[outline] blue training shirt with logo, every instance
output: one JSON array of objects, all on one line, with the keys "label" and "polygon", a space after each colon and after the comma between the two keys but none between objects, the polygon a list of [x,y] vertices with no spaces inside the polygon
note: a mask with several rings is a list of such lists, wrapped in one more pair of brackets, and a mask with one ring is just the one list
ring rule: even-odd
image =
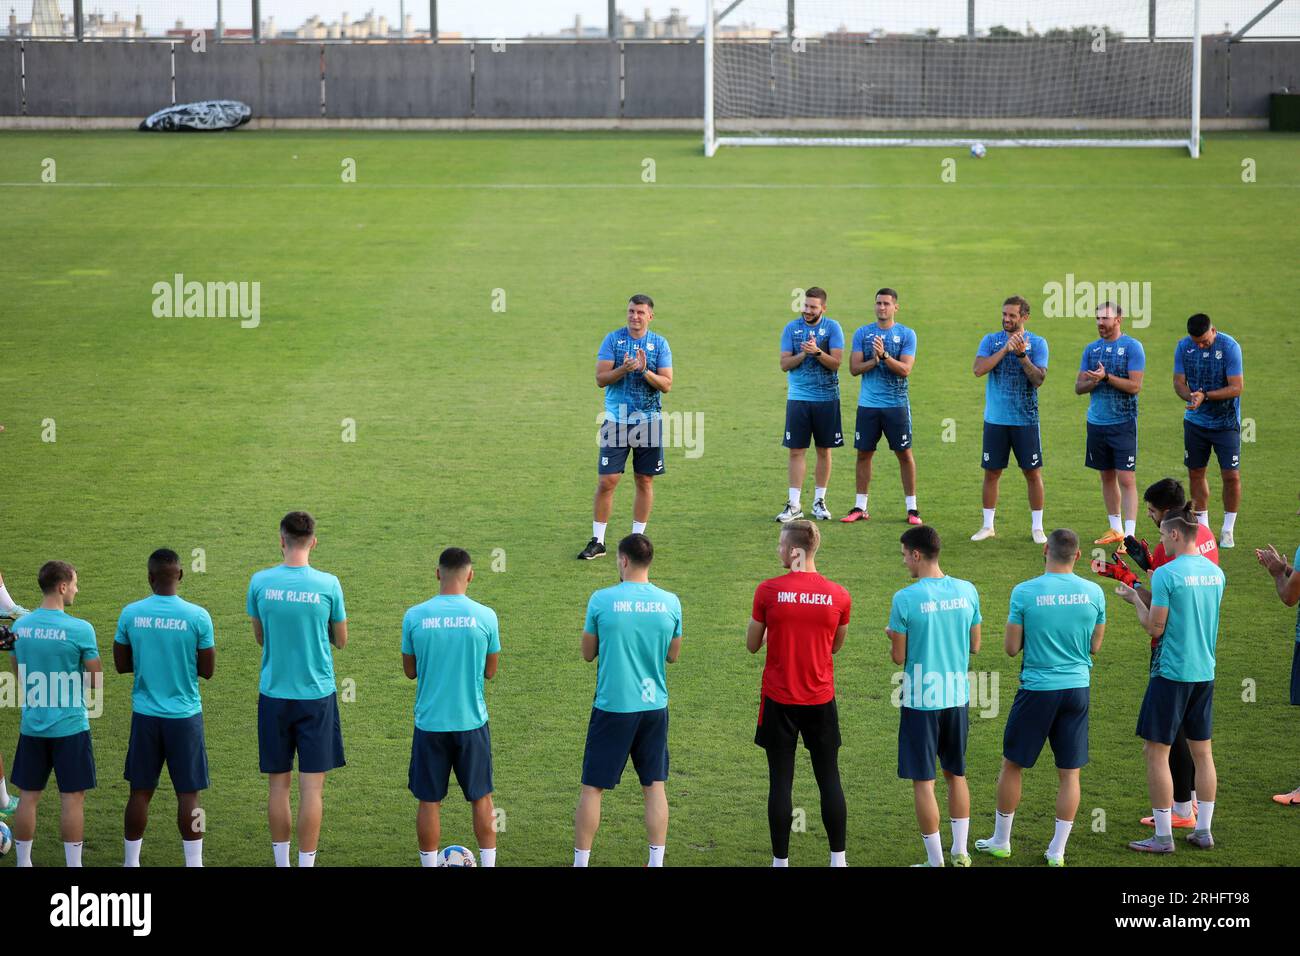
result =
[{"label": "blue training shirt with logo", "polygon": [[[1184,374],[1190,392],[1208,392],[1225,388],[1228,384],[1228,376],[1242,376],[1242,352],[1236,340],[1217,329],[1214,340],[1207,349],[1198,347],[1190,336],[1185,336],[1177,345],[1174,360],[1174,374]],[[1240,398],[1211,401],[1207,399],[1195,410],[1186,410],[1185,419],[1201,427],[1212,430],[1237,429],[1240,425]]]},{"label": "blue training shirt with logo", "polygon": [[[1030,382],[1018,357],[1008,352],[994,368],[987,374],[984,421],[996,425],[1032,425],[1039,423],[1038,391]],[[1025,330],[1026,353],[1031,363],[1042,370],[1048,367],[1049,350],[1046,340]],[[979,346],[978,355],[987,358],[997,353],[1008,340],[1008,332],[998,331],[984,336]]]},{"label": "blue training shirt with logo", "polygon": [[[788,371],[788,400],[823,402],[839,399],[839,373],[827,368],[809,353],[801,363]],[[784,354],[799,354],[805,341],[814,339],[821,350],[827,352],[844,347],[844,337],[840,323],[823,314],[816,323],[809,325],[802,316],[786,324],[781,334],[781,349]]]},{"label": "blue training shirt with logo", "polygon": [[22,677],[20,734],[28,736],[49,738],[75,735],[89,730],[82,663],[99,657],[94,628],[90,623],[59,610],[38,608],[15,621],[11,628],[16,637],[12,652],[19,666]]},{"label": "blue training shirt with logo", "polygon": [[1220,609],[1226,578],[1220,567],[1200,554],[1180,556],[1156,569],[1151,578],[1151,608],[1168,607],[1168,617],[1152,663],[1151,673],[1173,681],[1200,682],[1213,680],[1215,676],[1215,657]]},{"label": "blue training shirt with logo", "polygon": [[1011,592],[1008,622],[1023,627],[1022,667],[1020,679],[1021,688],[1036,691],[1060,690],[1089,687],[1092,663],[1091,640],[1096,625],[1106,623],[1105,594],[1099,585],[1071,573],[1046,573],[1019,584]]},{"label": "blue training shirt with logo", "polygon": [[208,610],[174,595],[152,595],[126,606],[119,615],[114,642],[131,647],[134,678],[132,697],[133,712],[143,715],[162,718],[190,718],[202,712],[197,666],[197,651],[214,647],[213,624]]},{"label": "blue training shirt with logo", "polygon": [[308,566],[281,565],[255,572],[250,581],[247,600],[247,614],[262,621],[263,639],[260,693],[272,699],[317,700],[335,692],[336,688],[328,625],[347,619],[342,590],[338,577]]},{"label": "blue training shirt with logo", "polygon": [[[897,375],[881,361],[873,368],[862,374],[858,403],[860,407],[883,408],[909,405],[909,377]],[[883,340],[886,354],[896,360],[905,355],[916,354],[917,340],[915,330],[896,322],[890,328],[884,329],[877,323],[864,326],[856,330],[853,337],[851,352],[860,353],[868,360],[875,355],[873,340],[879,338]]]},{"label": "blue training shirt with logo", "polygon": [[892,600],[888,630],[906,635],[906,655],[902,684],[902,706],[919,710],[937,710],[969,705],[969,687],[970,631],[981,619],[978,593],[971,582],[945,575],[940,578],[921,578],[911,585],[896,592]]},{"label": "blue training shirt with logo", "polygon": [[[642,372],[631,372],[619,380],[605,387],[605,409],[608,417],[618,422],[634,424],[638,422],[657,420],[661,414],[661,392],[647,383]],[[672,367],[671,351],[665,337],[647,329],[641,338],[633,338],[626,326],[609,333],[603,340],[598,350],[597,360],[613,361],[615,369],[621,367],[629,354],[635,358],[637,349],[645,351],[646,369],[654,374]]]},{"label": "blue training shirt with logo", "polygon": [[488,720],[484,691],[486,658],[501,650],[497,615],[492,609],[463,595],[438,595],[406,611],[402,631],[402,653],[416,657],[417,688],[414,712],[415,727],[423,731],[434,732],[470,731],[483,726]]},{"label": "blue training shirt with logo", "polygon": [[[1128,378],[1130,372],[1142,372],[1146,369],[1144,349],[1139,341],[1124,333],[1113,342],[1100,338],[1084,347],[1079,370],[1094,371],[1100,364],[1112,377]],[[1091,391],[1086,421],[1098,425],[1114,425],[1136,421],[1138,414],[1138,395],[1123,392],[1104,381]]]},{"label": "blue training shirt with logo", "polygon": [[587,607],[584,630],[597,638],[597,679],[594,707],[606,712],[629,713],[661,709],[667,707],[666,656],[673,639],[682,635],[682,612],[678,596],[649,583],[622,582],[617,585],[594,592]]}]

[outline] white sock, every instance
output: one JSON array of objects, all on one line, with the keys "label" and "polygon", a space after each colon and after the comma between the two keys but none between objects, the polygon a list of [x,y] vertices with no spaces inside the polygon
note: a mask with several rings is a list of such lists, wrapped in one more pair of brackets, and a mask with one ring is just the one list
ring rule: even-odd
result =
[{"label": "white sock", "polygon": [[83,842],[64,842],[65,860],[65,867],[78,868],[82,867],[82,856]]},{"label": "white sock", "polygon": [[934,834],[923,834],[922,836],[930,865],[934,867],[940,867],[944,866],[941,836],[937,830]]},{"label": "white sock", "polygon": [[1135,535],[1136,527],[1136,519],[1125,519],[1124,522],[1123,533],[1127,536],[1131,536]]},{"label": "white sock", "polygon": [[17,855],[16,864],[19,867],[32,867],[31,856],[33,841],[29,840],[28,841],[16,840],[15,843]]},{"label": "white sock", "polygon": [[1197,802],[1197,795],[1194,789],[1191,792],[1191,801],[1194,807]]},{"label": "white sock", "polygon": [[0,611],[8,612],[14,610],[17,606],[11,597],[5,585],[0,582]]},{"label": "white sock", "polygon": [[139,867],[143,838],[136,840],[124,839],[124,867]]},{"label": "white sock", "polygon": [[599,522],[593,521],[593,535],[602,545],[604,542],[607,524],[607,522]]},{"label": "white sock", "polygon": [[1204,526],[1209,527],[1208,511],[1197,511],[1196,513],[1197,521]]},{"label": "white sock", "polygon": [[1000,811],[995,811],[995,828],[991,842],[1000,847],[1009,847],[1012,828],[1015,813],[1014,811],[1005,814]]},{"label": "white sock", "polygon": [[827,488],[823,487],[815,487],[815,492],[814,501],[823,501],[825,497]]},{"label": "white sock", "polygon": [[480,848],[479,855],[480,867],[495,867],[497,850],[495,848]]},{"label": "white sock", "polygon": [[286,841],[284,842],[273,842],[272,847],[276,867],[290,867],[289,861],[290,843]]},{"label": "white sock", "polygon": [[425,851],[421,850],[419,853],[420,863],[422,868],[430,868],[438,866],[438,851]]},{"label": "white sock", "polygon": [[983,508],[983,528],[993,528],[994,524],[995,508]]},{"label": "white sock", "polygon": [[663,863],[665,847],[649,844],[649,852],[648,867],[662,867]]},{"label": "white sock", "polygon": [[202,856],[203,848],[203,840],[201,838],[196,840],[182,841],[185,864],[186,868],[203,868]]},{"label": "white sock", "polygon": [[7,807],[10,801],[10,796],[7,789],[6,779],[2,776],[0,776],[0,806]]},{"label": "white sock", "polygon": [[1171,808],[1153,808],[1153,813],[1156,836],[1172,839],[1172,831]]},{"label": "white sock", "polygon": [[830,867],[847,867],[846,856],[846,851],[832,851],[830,855]]},{"label": "white sock", "polygon": [[1031,510],[1031,530],[1043,530],[1043,510]]},{"label": "white sock", "polygon": [[1229,532],[1233,530],[1237,514],[1236,512],[1225,512],[1223,516],[1223,523],[1222,527],[1224,532]]},{"label": "white sock", "polygon": [[1191,816],[1193,811],[1192,809],[1193,805],[1190,800],[1185,802],[1173,801],[1172,810],[1175,815],[1186,818]]},{"label": "white sock", "polygon": [[1117,514],[1109,514],[1108,519],[1111,530],[1121,534],[1123,530],[1121,515]]},{"label": "white sock", "polygon": [[1214,801],[1202,801],[1199,806],[1198,817],[1196,827],[1197,830],[1208,832],[1211,828],[1212,818],[1215,805]]},{"label": "white sock", "polygon": [[300,850],[298,856],[298,864],[300,868],[305,867],[314,867],[316,861],[317,851],[306,852]]},{"label": "white sock", "polygon": [[791,503],[797,508],[801,507],[801,488],[791,488],[787,490],[789,494],[788,501]]},{"label": "white sock", "polygon": [[1073,821],[1065,821],[1058,818],[1055,821],[1055,831],[1054,836],[1047,850],[1047,855],[1057,860],[1063,858],[1067,842],[1073,827]]},{"label": "white sock", "polygon": [[591,850],[582,850],[575,848],[574,853],[574,867],[588,867]]},{"label": "white sock", "polygon": [[633,520],[632,525],[632,533],[637,534],[643,534],[646,528],[647,522],[641,522]]},{"label": "white sock", "polygon": [[967,854],[967,847],[970,819],[968,818],[950,819],[953,839],[951,851],[954,856]]},{"label": "white sock", "polygon": [[862,509],[863,511],[867,510],[868,494],[857,494],[855,498],[855,507]]},{"label": "white sock", "polygon": [[917,498],[914,494],[909,496],[905,496],[905,509],[909,511],[918,510],[917,503]]},{"label": "white sock", "polygon": [[788,868],[789,864],[788,858],[781,858],[773,857],[772,868]]}]

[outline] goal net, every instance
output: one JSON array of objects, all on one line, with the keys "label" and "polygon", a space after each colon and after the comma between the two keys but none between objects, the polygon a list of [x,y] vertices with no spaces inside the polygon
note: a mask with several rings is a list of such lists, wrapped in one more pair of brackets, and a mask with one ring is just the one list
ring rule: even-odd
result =
[{"label": "goal net", "polygon": [[1180,146],[1199,154],[1200,0],[707,0],[705,39],[705,152],[727,145],[968,145],[978,142],[991,146]]}]

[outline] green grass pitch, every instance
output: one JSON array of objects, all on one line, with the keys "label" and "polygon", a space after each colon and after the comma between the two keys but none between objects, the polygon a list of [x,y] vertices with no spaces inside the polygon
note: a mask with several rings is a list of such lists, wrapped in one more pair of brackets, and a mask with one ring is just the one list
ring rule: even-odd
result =
[{"label": "green grass pitch", "polygon": [[[957,150],[725,150],[705,161],[695,134],[248,133],[198,136],[6,132],[0,157],[4,508],[0,569],[18,601],[33,606],[37,565],[54,556],[77,564],[83,589],[72,612],[93,622],[106,655],[121,605],[147,593],[143,562],[153,548],[204,549],[206,572],[187,574],[181,594],[210,608],[217,626],[218,672],[203,691],[214,788],[206,793],[208,865],[270,865],[263,778],[257,771],[255,724],[259,656],[243,607],[249,574],[278,561],[277,522],[287,509],[309,508],[320,521],[316,565],[341,576],[352,639],[335,664],[356,699],[341,706],[349,765],[328,780],[320,865],[415,865],[414,800],[405,788],[414,686],[400,673],[401,614],[433,591],[436,553],[451,543],[469,548],[478,567],[470,595],[498,609],[502,626],[501,672],[489,688],[503,865],[567,865],[594,671],[577,651],[588,593],[615,580],[614,561],[574,561],[588,534],[595,473],[595,349],[635,291],[656,297],[655,325],[675,351],[675,385],[664,408],[704,416],[703,454],[671,451],[648,532],[659,550],[652,578],[683,598],[686,642],[671,670],[670,865],[766,865],[766,764],[752,737],[762,660],[742,645],[754,585],[777,572],[775,523],[786,489],[778,335],[797,287],[822,284],[846,333],[869,321],[876,287],[900,289],[900,320],[919,330],[912,398],[921,513],[945,536],[944,570],[975,581],[983,599],[984,645],[972,668],[999,675],[999,714],[970,721],[971,840],[990,832],[1002,733],[1019,669],[1000,649],[1010,587],[1041,570],[1019,472],[1004,475],[998,539],[978,546],[982,383],[969,370],[980,335],[997,328],[1003,296],[1026,294],[1053,358],[1041,395],[1048,527],[1073,526],[1089,541],[1106,528],[1096,477],[1083,467],[1085,402],[1071,388],[1091,320],[1042,317],[1043,285],[1054,280],[1150,281],[1153,299],[1140,427],[1139,484],[1182,471],[1180,405],[1171,388],[1172,351],[1190,313],[1203,310],[1244,345],[1244,414],[1257,438],[1243,447],[1245,493],[1219,636],[1215,748],[1220,778],[1215,851],[1152,861],[1125,850],[1148,806],[1136,716],[1147,674],[1148,644],[1129,608],[1111,594],[1109,631],[1094,670],[1090,762],[1069,857],[1072,866],[1290,864],[1298,814],[1268,800],[1300,783],[1299,713],[1286,703],[1295,614],[1282,606],[1250,549],[1271,541],[1291,555],[1297,545],[1295,251],[1300,242],[1300,136],[1212,135],[1199,162],[1176,150],[994,150],[980,162]],[[836,660],[851,865],[903,865],[923,859],[908,784],[895,778],[896,721],[885,627],[891,593],[908,582],[896,549],[904,515],[895,465],[879,455],[869,525],[825,524],[820,570],[850,588],[855,604],[847,645]],[[105,715],[92,722],[101,785],[88,798],[86,864],[119,865],[130,679],[109,674]],[[220,318],[154,318],[152,285],[181,272],[189,280],[261,282],[261,326]],[[641,865],[645,853],[638,786],[628,776],[606,799],[593,865]],[[1038,864],[1052,830],[1055,773],[1047,756],[1027,776],[1011,864]],[[793,865],[824,865],[827,851],[809,766],[802,756],[794,797],[808,824],[792,841]],[[182,863],[165,777],[143,849],[145,866]],[[53,791],[42,808],[35,863],[62,865]],[[474,845],[468,811],[454,788],[444,808],[443,842]],[[852,504],[852,450],[837,451],[829,498],[837,517]],[[610,540],[630,526],[631,478],[618,490]],[[0,709],[0,751],[12,759],[19,713]],[[857,381],[841,373],[846,426],[856,403]],[[946,157],[956,157],[957,182],[940,181]],[[41,183],[43,160],[54,159],[58,183]],[[1243,159],[1255,160],[1257,182],[1242,183]],[[347,158],[356,161],[357,183],[340,181]]]}]

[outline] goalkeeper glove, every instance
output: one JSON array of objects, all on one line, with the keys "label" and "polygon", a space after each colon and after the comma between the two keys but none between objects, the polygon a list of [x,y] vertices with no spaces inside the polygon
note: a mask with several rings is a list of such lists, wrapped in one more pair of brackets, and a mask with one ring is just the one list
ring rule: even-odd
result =
[{"label": "goalkeeper glove", "polygon": [[1127,535],[1124,542],[1126,551],[1138,566],[1143,570],[1149,572],[1152,567],[1152,556],[1150,548],[1145,539],[1139,541],[1134,535]]},{"label": "goalkeeper glove", "polygon": [[1112,554],[1112,562],[1098,562],[1094,565],[1094,569],[1099,575],[1111,578],[1131,588],[1136,588],[1138,584],[1136,575],[1122,562],[1117,554]]}]

